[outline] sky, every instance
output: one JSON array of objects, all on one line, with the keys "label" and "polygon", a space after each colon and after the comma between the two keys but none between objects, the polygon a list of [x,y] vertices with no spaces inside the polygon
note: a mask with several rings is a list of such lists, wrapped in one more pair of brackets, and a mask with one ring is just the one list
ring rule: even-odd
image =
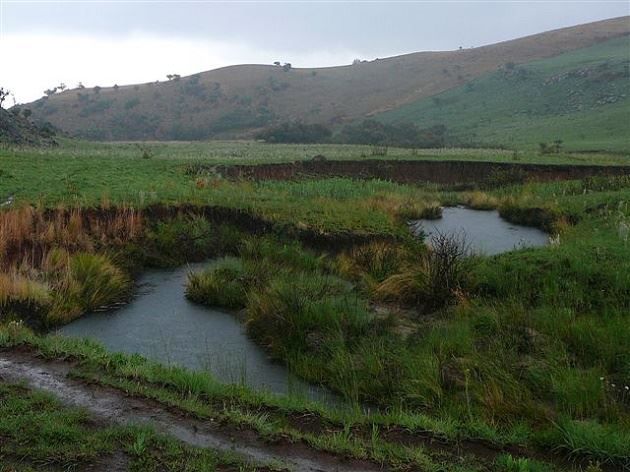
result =
[{"label": "sky", "polygon": [[570,1],[448,1],[230,1],[94,1],[0,0],[0,86],[11,90],[18,104],[40,98],[45,90],[63,82],[73,89],[80,81],[86,86],[108,86],[164,80],[169,73],[186,75],[235,64],[289,62],[295,67],[319,67],[348,64],[355,58],[370,59],[426,50],[450,50],[485,45],[563,27],[630,14],[630,2],[626,0]]}]

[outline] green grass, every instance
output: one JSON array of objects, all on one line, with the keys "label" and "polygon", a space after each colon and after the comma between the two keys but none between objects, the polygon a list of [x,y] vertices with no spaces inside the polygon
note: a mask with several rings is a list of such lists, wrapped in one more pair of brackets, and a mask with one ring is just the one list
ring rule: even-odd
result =
[{"label": "green grass", "polygon": [[116,453],[128,461],[129,470],[182,470],[193,471],[234,470],[257,470],[228,455],[210,450],[184,446],[175,440],[158,434],[148,427],[130,426],[102,426],[82,410],[63,406],[51,395],[28,389],[22,385],[0,382],[0,456],[1,470],[19,470],[23,471],[46,470],[83,470],[110,459]]},{"label": "green grass", "polygon": [[[518,149],[535,149],[540,142],[551,142],[560,138],[567,150],[593,150],[629,152],[628,123],[630,119],[630,82],[628,78],[628,54],[629,40],[627,36],[554,57],[504,69],[476,79],[462,86],[383,114],[378,117],[385,121],[412,121],[421,126],[430,126],[439,123],[446,124],[453,140],[464,143],[473,142],[488,145],[500,145]],[[606,98],[615,99],[614,103],[605,103]]]},{"label": "green grass", "polygon": [[[286,433],[320,447],[346,451],[360,457],[423,464],[427,456],[388,445],[390,441],[365,442],[373,426],[397,425],[413,430],[430,429],[451,439],[480,438],[625,465],[630,454],[625,440],[630,423],[625,388],[629,376],[630,248],[620,229],[630,221],[630,189],[626,178],[596,178],[574,181],[502,186],[485,192],[459,193],[432,186],[399,185],[389,182],[340,179],[294,182],[229,182],[219,178],[187,176],[184,162],[176,159],[42,157],[13,155],[3,162],[2,193],[19,187],[18,203],[36,203],[43,187],[49,192],[38,209],[17,213],[11,224],[21,228],[22,215],[41,215],[44,208],[59,204],[98,205],[160,203],[214,205],[245,209],[276,223],[277,236],[250,237],[233,228],[212,224],[198,214],[145,221],[133,239],[96,229],[75,232],[70,224],[53,233],[42,223],[32,235],[27,225],[23,257],[33,246],[50,248],[61,241],[71,258],[91,257],[78,267],[62,266],[61,275],[74,273],[88,290],[78,298],[86,308],[100,288],[114,294],[100,278],[115,266],[132,271],[147,265],[168,265],[226,255],[233,256],[193,278],[199,302],[245,309],[246,327],[254,339],[301,377],[330,387],[352,401],[381,406],[385,411],[369,414],[361,411],[335,412],[297,398],[277,399],[236,387],[223,386],[205,375],[107,353],[89,344],[1,331],[2,343],[13,344],[19,336],[51,358],[77,354],[83,361],[76,375],[141,394],[206,416],[217,415],[216,405],[230,404],[220,417],[235,423],[244,422],[266,436]],[[449,292],[448,302],[426,308],[431,295],[424,283],[407,284],[408,298],[400,296],[401,278],[421,266],[428,250],[408,236],[404,218],[434,214],[438,204],[462,203],[486,209],[497,207],[509,219],[543,227],[559,237],[557,245],[468,260],[455,290]],[[337,257],[306,249],[286,234],[290,226],[323,233],[400,236],[395,242],[352,247]],[[53,276],[21,269],[19,281],[8,270],[1,280],[0,303],[10,298],[49,303],[42,291]],[[307,433],[290,426],[288,415],[311,410],[333,426],[329,435]],[[390,287],[394,297],[379,299],[375,288],[396,276]],[[72,185],[49,174],[73,168]],[[39,172],[41,163],[50,163],[47,172]]]},{"label": "green grass", "polygon": [[[15,205],[34,204],[49,207],[58,205],[75,206],[104,206],[125,204],[140,207],[158,203],[167,204],[189,203],[203,205],[215,205],[247,210],[273,221],[279,221],[324,232],[348,231],[370,233],[401,234],[400,220],[417,218],[436,205],[434,187],[423,188],[380,181],[366,181],[354,182],[349,179],[333,178],[311,182],[231,182],[212,176],[194,177],[186,174],[186,146],[212,150],[221,143],[198,143],[194,144],[158,144],[164,155],[153,159],[143,159],[135,155],[138,151],[132,147],[126,152],[126,145],[80,144],[81,152],[76,152],[70,147],[42,151],[22,150],[0,150],[0,196],[15,195]],[[247,143],[236,143],[236,149],[240,146],[252,147],[254,156],[258,151],[293,156],[291,147],[286,148]],[[579,157],[580,162],[627,163],[626,157],[601,156],[592,158]],[[512,158],[493,153],[470,151],[477,155],[472,159],[504,160]],[[542,157],[571,163],[572,157]],[[459,156],[455,151],[450,158]],[[534,156],[537,161],[542,156]]]},{"label": "green grass", "polygon": [[[323,155],[330,160],[359,160],[368,159],[391,160],[455,160],[493,162],[514,162],[514,150],[474,148],[410,149],[390,147],[385,156],[372,157],[370,146],[360,145],[328,144],[272,144],[243,140],[182,141],[168,142],[151,141],[147,142],[94,142],[60,138],[60,146],[52,148],[22,147],[12,147],[0,146],[0,157],[27,157],[35,163],[48,161],[39,161],[33,158],[52,158],[64,161],[79,159],[83,162],[88,159],[100,160],[101,165],[108,162],[125,159],[149,161],[144,164],[163,160],[181,163],[196,162],[223,164],[255,164],[289,162],[310,160],[317,155]],[[604,148],[592,153],[565,153],[558,155],[541,155],[531,149],[518,149],[517,162],[524,163],[579,164],[599,164],[604,165],[617,164],[628,165],[628,151],[624,154],[602,152]],[[143,159],[144,149],[149,151],[151,158]]]}]

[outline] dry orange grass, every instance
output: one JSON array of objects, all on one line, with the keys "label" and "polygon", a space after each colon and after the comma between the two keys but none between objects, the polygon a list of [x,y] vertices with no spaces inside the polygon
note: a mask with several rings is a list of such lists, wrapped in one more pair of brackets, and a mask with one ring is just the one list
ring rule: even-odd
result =
[{"label": "dry orange grass", "polygon": [[49,303],[51,299],[50,293],[46,284],[31,280],[13,270],[11,273],[0,273],[0,307],[4,306],[11,301],[18,301],[23,302],[30,301],[34,301],[41,305],[45,305]]},{"label": "dry orange grass", "polygon": [[379,194],[365,200],[362,205],[371,210],[377,211],[381,211],[389,215],[394,222],[407,221],[430,217],[436,212],[440,212],[441,207],[439,201],[430,201],[418,200],[411,197],[394,194]]},{"label": "dry orange grass", "polygon": [[97,244],[122,245],[140,236],[143,228],[141,211],[131,208],[118,208],[114,210],[106,210],[102,209],[88,210],[77,208],[68,210],[61,208],[51,211],[44,211],[31,207],[25,207],[0,213],[0,266],[5,268],[19,260],[28,259],[30,264],[39,267],[51,248],[65,248],[72,252],[79,251],[93,252]]}]

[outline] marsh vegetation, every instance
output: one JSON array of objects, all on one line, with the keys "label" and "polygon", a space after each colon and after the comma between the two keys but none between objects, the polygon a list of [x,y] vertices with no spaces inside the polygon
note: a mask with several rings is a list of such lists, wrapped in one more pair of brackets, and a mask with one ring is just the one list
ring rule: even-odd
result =
[{"label": "marsh vegetation", "polygon": [[[420,448],[419,437],[428,433],[449,443],[468,441],[494,444],[503,454],[468,461],[471,470],[553,470],[555,465],[600,468],[628,467],[630,454],[629,377],[630,248],[625,230],[630,223],[630,188],[626,177],[599,177],[575,181],[507,183],[464,191],[434,184],[406,185],[383,181],[336,178],[295,181],[236,181],[188,173],[186,158],[141,157],[98,157],[105,148],[96,147],[94,158],[74,159],[55,149],[38,156],[13,150],[3,162],[1,190],[21,189],[12,204],[0,212],[0,277],[1,343],[4,349],[19,346],[48,358],[79,358],[75,376],[158,400],[203,417],[218,414],[229,424],[243,424],[268,437],[286,434],[313,447],[409,469],[441,467],[440,453]],[[92,343],[44,334],[48,329],[130,300],[142,271],[210,260],[190,273],[184,290],[202,317],[221,307],[242,324],[252,343],[303,381],[330,389],[358,408],[342,412],[301,399],[278,397],[237,385],[223,385],[206,373],[155,364],[138,357],[110,353]],[[508,221],[543,229],[554,243],[542,247],[523,248],[494,255],[468,255],[465,241],[438,234],[423,239],[412,236],[407,224],[411,220],[442,217],[441,208],[459,205],[496,212]],[[330,435],[314,433],[294,418],[307,414]],[[43,161],[67,177],[56,180],[36,172]],[[449,470],[459,470],[449,458]]]}]

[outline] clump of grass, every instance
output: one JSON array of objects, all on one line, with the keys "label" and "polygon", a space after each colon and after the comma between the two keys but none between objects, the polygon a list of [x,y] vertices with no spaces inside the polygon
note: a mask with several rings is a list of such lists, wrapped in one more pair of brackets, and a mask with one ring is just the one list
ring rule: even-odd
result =
[{"label": "clump of grass", "polygon": [[232,309],[244,308],[246,304],[248,284],[247,276],[241,260],[236,258],[223,258],[202,272],[189,272],[185,295],[192,301],[209,306],[217,306]]},{"label": "clump of grass", "polygon": [[393,220],[399,222],[404,222],[421,219],[436,219],[441,217],[442,208],[439,202],[434,200],[425,200],[420,198],[392,193],[381,193],[367,199],[364,204],[372,210],[378,211],[382,211],[390,215]]},{"label": "clump of grass", "polygon": [[198,216],[178,215],[177,217],[155,223],[146,233],[143,244],[147,247],[147,261],[150,265],[161,266],[172,266],[189,261],[198,261],[214,255],[214,228],[205,218]]},{"label": "clump of grass", "polygon": [[337,258],[336,263],[336,267],[341,275],[351,280],[359,280],[370,290],[380,283],[388,277],[401,270],[403,264],[409,255],[409,250],[403,247],[399,244],[380,241],[375,241],[370,243],[352,248],[351,250],[341,253]]},{"label": "clump of grass", "polygon": [[627,429],[619,426],[611,425],[606,425],[590,420],[575,421],[563,416],[556,424],[555,431],[547,433],[551,436],[543,439],[559,444],[558,448],[565,451],[575,457],[588,457],[606,464],[614,464],[624,468],[630,467],[630,435]]},{"label": "clump of grass", "polygon": [[34,324],[39,324],[42,314],[48,311],[52,302],[52,297],[49,287],[44,283],[31,280],[17,273],[0,273],[0,313],[4,314],[13,313],[21,318],[29,320]]},{"label": "clump of grass", "polygon": [[49,282],[54,288],[54,301],[50,311],[47,316],[47,322],[52,324],[65,323],[70,321],[86,311],[91,311],[125,299],[129,295],[131,288],[131,280],[122,270],[115,266],[107,256],[100,254],[93,254],[82,252],[71,255],[61,249],[48,254],[45,266],[45,275]]},{"label": "clump of grass", "polygon": [[251,335],[278,357],[283,358],[289,352],[299,350],[308,344],[308,338],[324,337],[340,332],[342,326],[358,326],[367,319],[366,314],[354,309],[352,299],[342,296],[347,289],[341,281],[331,276],[303,272],[299,273],[281,273],[272,279],[267,287],[250,293],[247,305],[247,330]]},{"label": "clump of grass", "polygon": [[93,310],[122,299],[128,294],[130,286],[130,280],[121,270],[114,266],[105,255],[99,254],[79,253],[71,256],[69,268],[71,276],[80,288],[78,294],[81,306],[86,311]]},{"label": "clump of grass", "polygon": [[493,210],[499,206],[499,199],[485,192],[480,191],[466,192],[462,196],[463,203],[468,207],[478,210]]},{"label": "clump of grass", "polygon": [[532,459],[521,457],[514,457],[510,454],[503,454],[496,459],[495,463],[500,472],[553,472],[554,469],[548,465]]},{"label": "clump of grass", "polygon": [[513,223],[540,228],[544,231],[551,234],[557,234],[566,230],[570,221],[570,217],[564,214],[559,208],[552,204],[548,204],[533,206],[528,201],[527,197],[508,197],[503,199],[499,207],[499,213],[501,217]]},{"label": "clump of grass", "polygon": [[553,396],[558,403],[559,410],[569,415],[574,418],[587,418],[596,417],[606,404],[604,384],[600,379],[602,372],[593,369],[585,370],[570,368],[562,368],[552,374],[551,380]]},{"label": "clump of grass", "polygon": [[317,255],[313,252],[304,249],[301,244],[295,241],[285,241],[273,236],[265,236],[261,237],[254,237],[244,238],[240,247],[239,254],[243,259],[256,264],[264,264],[268,266],[288,268],[294,270],[310,272],[323,268],[324,262],[323,257]]}]

